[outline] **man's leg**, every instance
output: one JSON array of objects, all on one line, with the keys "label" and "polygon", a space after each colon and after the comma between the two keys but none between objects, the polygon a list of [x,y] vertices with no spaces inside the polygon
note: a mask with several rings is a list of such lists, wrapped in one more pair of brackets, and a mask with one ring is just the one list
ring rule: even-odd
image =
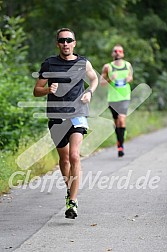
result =
[{"label": "man's leg", "polygon": [[57,149],[59,156],[59,165],[61,172],[61,173],[64,178],[64,180],[66,184],[67,189],[67,193],[65,197],[66,201],[66,207],[68,207],[70,198],[70,182],[69,184],[70,178],[70,169],[69,152],[69,144],[65,145],[67,146],[61,148],[57,148]]},{"label": "man's leg", "polygon": [[62,175],[64,178],[67,188],[68,190],[69,188],[69,184],[70,172],[70,168],[69,153],[69,144],[65,145],[67,146],[61,148],[57,148],[57,149],[59,156],[59,162],[60,170],[62,174]]},{"label": "man's leg", "polygon": [[128,108],[130,101],[128,100],[124,100],[126,101],[115,102],[111,102],[109,103],[109,107],[112,113],[115,124],[115,131],[117,138],[118,156],[121,157],[124,155],[123,147],[125,131],[126,129],[126,116]]},{"label": "man's leg", "polygon": [[81,170],[80,161],[80,147],[82,143],[83,137],[84,136],[80,133],[76,132],[77,133],[74,133],[70,136],[69,149],[70,170],[71,181],[69,182],[71,183],[70,190],[70,200],[74,200],[75,202],[77,195],[79,186],[80,174],[80,168]]},{"label": "man's leg", "polygon": [[130,101],[128,100],[123,100],[125,101],[121,101],[117,103],[118,115],[116,123],[117,130],[119,139],[120,147],[122,147],[123,149],[124,138],[126,127],[126,117]]},{"label": "man's leg", "polygon": [[121,157],[124,155],[124,151],[123,146],[124,142],[124,138],[126,127],[126,115],[122,114],[117,116],[119,117],[118,118],[116,122],[116,130],[118,142],[118,156]]},{"label": "man's leg", "polygon": [[49,121],[48,125],[50,130],[51,136],[56,147],[59,155],[59,164],[62,175],[62,177],[63,175],[68,189],[68,182],[70,174],[70,169],[69,152],[68,135],[67,137],[68,132],[72,126],[70,120],[67,120],[63,121],[60,119],[52,119],[54,120],[49,120]]},{"label": "man's leg", "polygon": [[68,181],[68,186],[70,189],[69,197],[68,198],[68,203],[66,200],[67,211],[66,209],[65,216],[66,218],[75,219],[76,216],[77,218],[77,214],[78,202],[76,198],[77,196],[79,186],[80,174],[80,146],[82,142],[83,138],[83,135],[80,133],[74,132],[76,133],[72,133],[69,139],[69,154],[70,170],[69,175],[70,173],[70,177]]},{"label": "man's leg", "polygon": [[119,137],[119,124],[118,113],[112,106],[114,105],[111,105],[116,103],[110,103],[111,107],[110,105],[109,108],[112,114],[112,116],[114,120],[115,128],[115,132],[117,140],[117,146],[119,146],[119,140],[120,142]]},{"label": "man's leg", "polygon": [[124,140],[124,136],[126,128],[126,115],[122,114],[120,115],[118,115],[117,123],[117,127],[119,136],[120,146],[123,146]]},{"label": "man's leg", "polygon": [[83,138],[83,135],[80,133],[73,133],[70,137],[70,143],[65,146],[66,147],[61,148],[57,148],[60,160],[59,159],[59,164],[62,175],[64,177],[66,185],[67,185],[67,189],[70,189],[70,199],[72,200],[76,200],[76,198],[79,186],[80,164],[80,146],[82,142]]},{"label": "man's leg", "polygon": [[72,200],[76,200],[76,198],[79,186],[80,165],[80,146],[82,142],[83,138],[83,135],[80,133],[73,133],[70,137],[70,142],[65,147],[61,148],[57,148],[60,160],[59,161],[60,169],[63,177],[64,177],[67,187],[67,189],[70,189],[70,199]]}]

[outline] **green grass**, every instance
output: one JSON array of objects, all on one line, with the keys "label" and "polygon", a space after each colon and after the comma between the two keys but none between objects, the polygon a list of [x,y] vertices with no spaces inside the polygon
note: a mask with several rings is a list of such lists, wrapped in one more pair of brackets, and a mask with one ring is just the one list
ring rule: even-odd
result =
[{"label": "green grass", "polygon": [[[129,140],[139,135],[154,131],[167,126],[167,121],[166,112],[158,112],[138,111],[134,111],[136,112],[127,117],[127,136],[126,140]],[[21,144],[17,153],[5,152],[0,152],[1,161],[0,164],[0,194],[7,193],[11,190],[8,183],[11,176],[15,172],[20,171],[24,174],[15,176],[13,181],[13,185],[17,185],[19,180],[19,179],[24,181],[26,177],[26,170],[22,170],[17,166],[16,161],[17,157],[22,153],[32,144],[38,140],[34,140],[30,139],[28,144]],[[53,150],[28,169],[31,171],[31,175],[29,179],[33,178],[35,176],[40,176],[45,174],[49,171],[53,171],[58,163],[58,155],[56,151],[57,150]],[[98,149],[108,147],[115,145],[116,141],[115,134],[113,134],[101,144]],[[109,119],[112,119],[110,112],[107,110],[103,116]],[[98,134],[102,133],[104,129],[100,129]]]},{"label": "green grass", "polygon": [[[165,112],[153,111],[155,112],[143,111],[139,110],[127,117],[126,122],[127,135],[126,136],[126,141],[131,139],[142,134],[147,134],[147,133],[155,131],[159,129],[167,126],[167,122],[166,111]],[[113,134],[99,147],[102,148],[109,147],[115,145],[116,143],[116,139],[115,134]],[[111,118],[110,110],[105,112],[105,117],[107,118]]]},{"label": "green grass", "polygon": [[[9,182],[10,177],[19,171],[22,174],[15,175],[13,179],[12,180],[12,184],[17,187],[19,180],[22,180],[22,184],[25,181],[27,172],[29,170],[31,171],[29,178],[29,180],[36,176],[40,176],[45,174],[49,171],[53,171],[58,163],[58,155],[55,149],[42,158],[28,169],[28,170],[22,169],[19,168],[16,162],[17,157],[22,153],[28,148],[28,145],[25,146],[21,145],[16,153],[8,152],[0,152],[1,161],[0,164],[0,195],[4,193],[8,193],[10,191]],[[31,140],[29,145],[33,144],[33,141]]]}]

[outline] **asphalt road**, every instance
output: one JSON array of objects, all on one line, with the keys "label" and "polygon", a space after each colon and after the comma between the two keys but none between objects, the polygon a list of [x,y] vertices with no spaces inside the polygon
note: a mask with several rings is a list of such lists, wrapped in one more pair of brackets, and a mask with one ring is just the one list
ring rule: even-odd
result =
[{"label": "asphalt road", "polygon": [[163,252],[167,251],[167,153],[167,128],[156,132],[138,137],[130,141],[125,143],[126,155],[122,158],[117,158],[116,147],[108,148],[96,153],[90,157],[82,160],[82,174],[78,198],[79,203],[78,216],[75,220],[69,220],[64,218],[65,205],[65,195],[66,191],[59,172],[55,170],[54,174],[40,178],[29,185],[25,185],[21,188],[13,189],[10,194],[5,195],[0,198],[0,252],[10,251],[21,252],[81,252],[85,251],[98,252],[112,251],[117,252]]}]

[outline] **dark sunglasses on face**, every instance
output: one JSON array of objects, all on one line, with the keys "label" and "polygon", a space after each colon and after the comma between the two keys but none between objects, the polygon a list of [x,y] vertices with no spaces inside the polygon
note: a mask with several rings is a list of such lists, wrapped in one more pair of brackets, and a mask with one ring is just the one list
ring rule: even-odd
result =
[{"label": "dark sunglasses on face", "polygon": [[123,50],[121,49],[117,49],[112,52],[119,53],[123,53]]},{"label": "dark sunglasses on face", "polygon": [[71,43],[75,40],[69,37],[65,38],[58,38],[57,42],[58,40],[58,43],[64,44],[65,42],[70,43]]}]

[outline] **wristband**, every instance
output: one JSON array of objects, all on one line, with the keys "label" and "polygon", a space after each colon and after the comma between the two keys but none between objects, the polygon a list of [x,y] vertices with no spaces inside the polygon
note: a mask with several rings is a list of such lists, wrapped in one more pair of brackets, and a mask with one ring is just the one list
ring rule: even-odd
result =
[{"label": "wristband", "polygon": [[91,89],[89,89],[86,91],[91,93],[91,98],[93,95],[93,93]]}]

